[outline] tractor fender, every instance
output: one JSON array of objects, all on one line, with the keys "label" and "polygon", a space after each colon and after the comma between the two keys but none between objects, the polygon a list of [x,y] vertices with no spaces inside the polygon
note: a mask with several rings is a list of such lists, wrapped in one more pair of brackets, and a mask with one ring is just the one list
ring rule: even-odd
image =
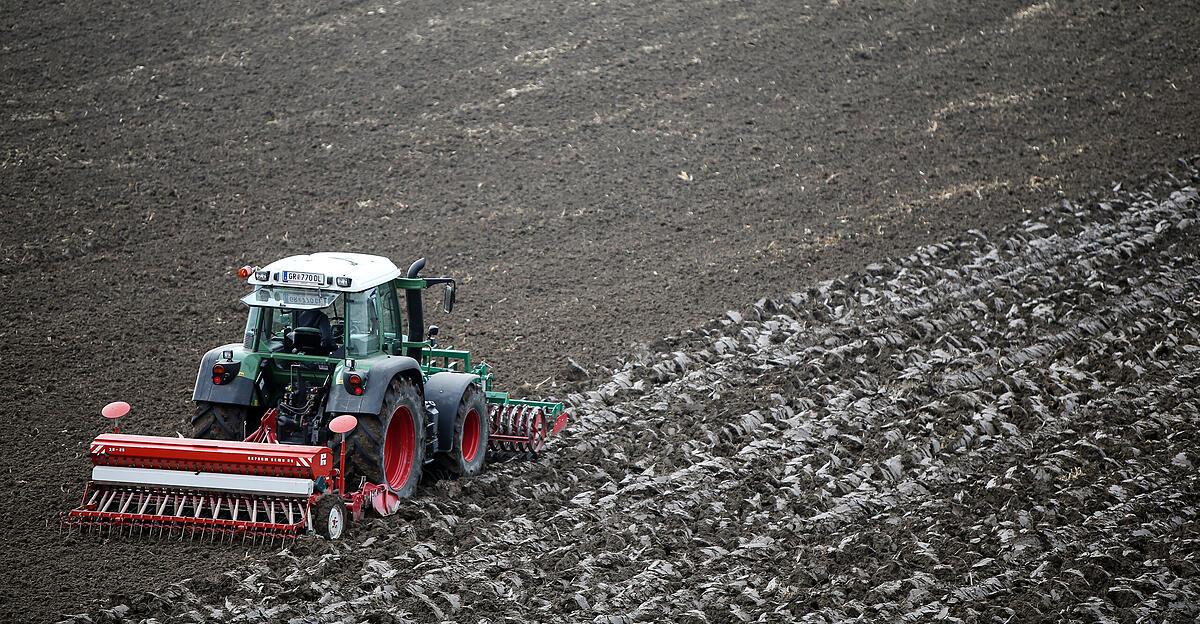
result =
[{"label": "tractor fender", "polygon": [[[454,440],[455,422],[462,396],[468,387],[473,383],[479,384],[479,377],[470,373],[439,372],[429,377],[426,383],[426,400],[435,402],[438,412],[438,450],[443,452],[452,450]],[[484,414],[480,416],[486,421],[488,415]]]},{"label": "tractor fender", "polygon": [[326,406],[326,412],[337,414],[347,413],[356,414],[376,414],[381,409],[386,391],[392,379],[399,375],[409,376],[421,387],[422,376],[419,364],[415,359],[405,356],[391,356],[383,360],[372,364],[366,373],[366,381],[363,395],[352,395],[341,382],[340,375],[331,386]]},{"label": "tractor fender", "polygon": [[193,401],[198,401],[237,405],[251,405],[254,394],[254,379],[239,375],[233,378],[229,383],[220,385],[214,384],[212,380],[211,369],[220,357],[223,350],[240,350],[242,346],[239,342],[217,347],[207,352],[202,358],[198,372],[193,395]]}]

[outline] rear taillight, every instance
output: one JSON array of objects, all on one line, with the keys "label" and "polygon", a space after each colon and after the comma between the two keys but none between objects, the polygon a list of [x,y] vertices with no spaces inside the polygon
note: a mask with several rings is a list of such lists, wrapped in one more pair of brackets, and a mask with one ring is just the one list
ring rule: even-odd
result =
[{"label": "rear taillight", "polygon": [[349,393],[356,396],[360,396],[364,394],[365,390],[365,377],[360,373],[354,372],[344,374],[344,383]]},{"label": "rear taillight", "polygon": [[222,385],[230,383],[238,374],[240,367],[240,362],[225,362],[214,364],[211,370],[212,382],[216,385]]}]

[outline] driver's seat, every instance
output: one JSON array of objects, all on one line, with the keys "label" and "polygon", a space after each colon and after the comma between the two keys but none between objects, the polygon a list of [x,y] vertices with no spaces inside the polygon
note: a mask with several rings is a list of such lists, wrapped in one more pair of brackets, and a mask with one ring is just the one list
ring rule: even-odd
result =
[{"label": "driver's seat", "polygon": [[301,310],[295,314],[296,325],[290,336],[293,348],[306,355],[328,356],[336,346],[333,339],[332,326],[326,314],[319,310]]}]

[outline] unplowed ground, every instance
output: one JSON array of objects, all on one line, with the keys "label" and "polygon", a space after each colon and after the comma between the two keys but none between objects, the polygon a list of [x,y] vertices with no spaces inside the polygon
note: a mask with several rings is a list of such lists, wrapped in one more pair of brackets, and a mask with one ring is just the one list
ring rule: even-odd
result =
[{"label": "unplowed ground", "polygon": [[[497,365],[503,385],[539,396],[563,396],[566,356],[592,369],[764,296],[799,290],[975,228],[992,235],[1055,200],[1156,171],[1196,148],[1198,11],[1188,2],[7,3],[0,9],[0,269],[10,294],[4,298],[0,335],[9,372],[0,378],[6,429],[0,619],[28,621],[133,602],[145,590],[197,576],[194,602],[179,588],[178,605],[138,609],[178,614],[183,605],[250,599],[223,571],[263,565],[270,576],[286,569],[275,552],[205,545],[62,539],[55,515],[75,504],[87,473],[85,445],[102,427],[99,406],[117,397],[135,404],[129,431],[169,434],[182,428],[198,355],[241,333],[233,268],[300,251],[355,249],[407,260],[430,257],[431,271],[453,274],[464,284],[454,317],[435,319],[457,346],[469,348]],[[430,587],[421,592],[449,617],[549,617],[565,605],[577,620],[629,613],[657,592],[646,613],[698,610],[714,620],[787,608],[843,608],[853,599],[888,614],[942,603],[953,589],[1027,594],[1029,610],[1060,584],[1102,609],[1139,605],[1156,591],[1122,565],[1103,559],[1067,567],[1092,536],[1083,518],[1067,516],[1036,550],[966,529],[1014,521],[1014,533],[1049,519],[1004,517],[1004,487],[1027,497],[1041,494],[1035,474],[1016,470],[988,489],[966,487],[1116,418],[1186,417],[1186,351],[1123,337],[1168,363],[1165,372],[1083,335],[1086,346],[1056,344],[998,360],[1022,342],[1008,329],[989,338],[952,314],[970,311],[915,308],[896,331],[929,325],[957,338],[962,354],[941,345],[901,381],[883,377],[873,352],[826,382],[773,366],[757,377],[729,369],[728,390],[698,403],[703,419],[669,402],[665,411],[581,409],[581,423],[551,462],[502,468],[477,484],[433,488],[402,517],[363,528],[379,540],[312,578],[334,577],[332,596],[357,597],[371,558],[400,570],[390,583],[417,597],[408,581],[435,572],[451,579],[488,579],[456,593],[459,607]],[[1015,443],[953,465],[935,452],[929,510],[894,519],[870,488],[899,487],[921,467],[916,429],[812,445],[844,464],[774,474],[799,456],[768,447],[792,443],[766,435],[746,464],[679,474],[679,489],[654,483],[641,509],[620,508],[608,480],[584,476],[599,465],[617,487],[691,466],[694,446],[713,443],[713,418],[765,414],[786,403],[815,424],[831,417],[805,402],[855,383],[859,371],[916,402],[960,391],[930,435],[947,450],[972,406],[995,405],[990,433],[981,422],[972,434]],[[1147,494],[1096,466],[1111,466],[1084,452],[1070,484],[1097,478],[1125,494],[1072,507],[1077,514],[1116,509],[1095,540],[1146,532],[1161,537],[1163,527],[1130,527],[1150,499],[1164,510],[1185,508],[1190,486],[1161,454],[1172,449],[1130,443],[1144,459],[1110,469],[1142,474],[1167,494]],[[1050,274],[994,298],[1011,305],[1046,299],[1046,318],[1030,310],[1022,318],[1033,337],[1046,337],[1074,295],[1082,319],[1118,311],[1120,294]],[[1150,288],[1189,288],[1186,240],[1163,239],[1138,252],[1150,260],[1104,276]],[[523,558],[492,561],[455,554],[528,521],[526,535],[550,530],[530,518],[554,519],[554,541],[504,543],[519,558],[539,554],[557,571],[521,572]],[[893,519],[931,552],[928,567],[870,555],[909,551],[902,529],[880,531],[871,518]],[[737,580],[744,557],[762,555],[780,574],[804,569],[813,579]],[[1015,366],[1039,375],[1006,399],[1004,390],[972,387]],[[1094,378],[1107,392],[1072,399],[1082,412],[1072,417],[1039,412]],[[764,494],[698,500],[691,508],[688,486],[714,497],[723,483],[763,484]],[[1171,551],[1138,571],[1178,579],[1189,606],[1187,570],[1169,568]],[[1185,515],[1147,516],[1177,527],[1163,548],[1187,548]],[[1051,347],[1109,354],[1111,367],[1042,351]],[[866,484],[861,507],[839,512],[830,497]],[[1064,548],[1041,574],[1011,577],[1049,549]],[[793,476],[795,507],[777,509],[771,489]],[[1113,318],[1163,326],[1158,307]],[[890,539],[864,547],[851,533],[867,528]],[[1185,298],[1159,297],[1163,307],[1194,315]],[[434,544],[423,564],[391,559]],[[661,463],[628,447],[668,446]],[[482,519],[439,529],[452,513]],[[807,505],[833,515],[804,525]],[[981,613],[1007,603],[1001,594],[980,602]],[[1066,361],[1082,378],[1037,363]],[[401,608],[431,619],[424,600]],[[890,347],[929,349],[915,338]]]}]

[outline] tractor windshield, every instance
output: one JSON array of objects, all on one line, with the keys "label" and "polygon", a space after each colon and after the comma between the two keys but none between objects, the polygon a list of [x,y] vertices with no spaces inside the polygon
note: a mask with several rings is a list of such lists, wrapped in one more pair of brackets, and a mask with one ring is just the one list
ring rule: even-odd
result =
[{"label": "tractor windshield", "polygon": [[375,303],[366,293],[342,293],[292,288],[263,287],[241,299],[251,308],[247,325],[245,345],[256,350],[277,353],[296,353],[340,358],[344,357],[368,355],[380,350],[380,332]]}]

